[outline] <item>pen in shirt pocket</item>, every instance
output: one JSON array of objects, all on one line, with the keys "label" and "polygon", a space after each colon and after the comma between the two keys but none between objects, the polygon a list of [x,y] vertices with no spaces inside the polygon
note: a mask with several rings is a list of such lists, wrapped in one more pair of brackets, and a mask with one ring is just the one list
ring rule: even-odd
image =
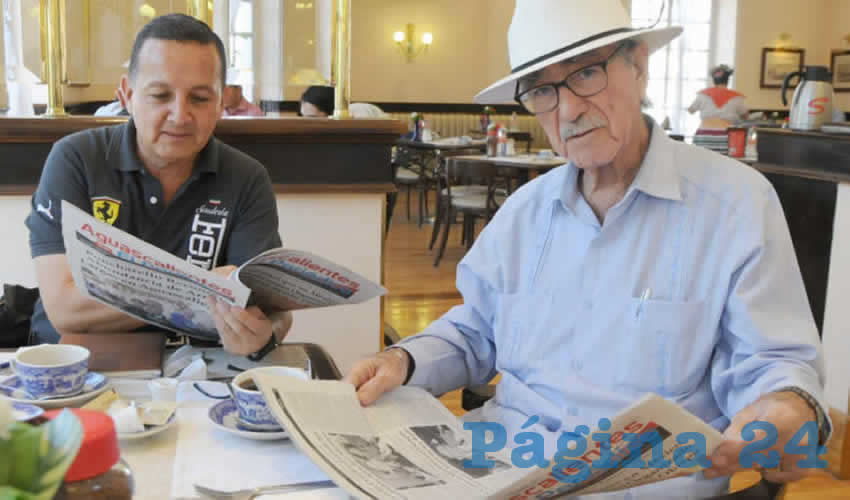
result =
[{"label": "pen in shirt pocket", "polygon": [[647,287],[642,294],[635,314],[636,319],[640,317],[644,304],[651,296],[651,288]]}]

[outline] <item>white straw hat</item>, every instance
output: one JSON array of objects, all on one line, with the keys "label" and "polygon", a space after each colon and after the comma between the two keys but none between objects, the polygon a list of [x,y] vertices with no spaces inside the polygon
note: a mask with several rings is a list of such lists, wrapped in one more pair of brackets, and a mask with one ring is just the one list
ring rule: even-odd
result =
[{"label": "white straw hat", "polygon": [[682,28],[677,26],[662,28],[632,29],[630,17],[620,0],[517,0],[513,18],[508,34],[508,49],[512,70],[510,75],[500,80],[478,94],[474,100],[479,103],[498,103],[511,100],[514,96],[517,81],[522,77],[554,64],[607,45],[631,38],[638,38],[647,43],[650,53],[662,47],[682,33]]}]

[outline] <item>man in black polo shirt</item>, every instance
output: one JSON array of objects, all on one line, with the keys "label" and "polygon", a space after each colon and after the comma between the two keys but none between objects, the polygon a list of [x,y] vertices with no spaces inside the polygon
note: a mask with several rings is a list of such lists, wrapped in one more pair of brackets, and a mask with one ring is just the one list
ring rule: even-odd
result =
[{"label": "man in black polo shirt", "polygon": [[[259,162],[211,137],[222,110],[225,58],[222,42],[204,23],[177,13],[156,18],[138,33],[132,51],[128,76],[122,77],[121,88],[131,118],[126,124],[82,131],[59,140],[50,151],[26,224],[30,230],[30,244],[41,295],[34,314],[32,328],[35,342],[57,342],[61,333],[116,332],[151,327],[138,320],[85,297],[74,286],[62,239],[60,206],[63,198],[100,219],[203,268],[226,274],[256,254],[281,245],[275,199],[268,174]],[[282,339],[291,324],[291,314],[282,312],[264,313],[254,306],[244,309],[211,300],[209,305],[224,347],[235,354],[251,354]]]}]

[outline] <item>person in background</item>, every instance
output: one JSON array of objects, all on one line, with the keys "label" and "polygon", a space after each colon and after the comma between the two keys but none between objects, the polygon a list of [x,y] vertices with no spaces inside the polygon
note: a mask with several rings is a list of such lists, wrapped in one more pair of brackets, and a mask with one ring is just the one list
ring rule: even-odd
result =
[{"label": "person in background", "polygon": [[[333,115],[335,102],[334,93],[334,87],[328,86],[311,86],[302,94],[300,105],[299,116],[314,118],[326,118]],[[354,118],[360,118],[364,119],[373,118],[386,118],[387,116],[380,108],[372,104],[366,103],[351,103],[349,106],[349,111]]]},{"label": "person in background", "polygon": [[223,112],[223,117],[244,116],[256,116],[254,117],[264,116],[262,109],[249,101],[244,97],[241,84],[228,83],[224,89],[223,98],[224,107]]},{"label": "person in background", "polygon": [[700,91],[688,109],[691,114],[700,112],[702,123],[699,128],[706,129],[713,129],[727,128],[736,122],[745,119],[749,112],[745,102],[745,95],[728,88],[729,79],[735,70],[724,64],[713,68],[710,73],[714,86]]},{"label": "person in background", "polygon": [[[148,330],[154,327],[85,296],[75,286],[63,245],[61,204],[63,199],[105,222],[202,268],[227,276],[234,268],[260,253],[280,246],[276,201],[267,170],[258,161],[212,137],[223,108],[225,54],[221,39],[205,24],[184,14],[169,14],[154,19],[139,32],[133,45],[128,74],[121,78],[120,95],[131,118],[121,125],[88,129],[67,136],[56,142],[48,155],[26,224],[30,232],[30,247],[41,297],[36,304],[32,321],[31,343],[56,343],[63,333],[78,334]],[[292,322],[290,312],[261,310],[257,307],[239,308],[209,297],[204,305],[208,307],[225,350],[241,355],[265,352],[285,336]]]},{"label": "person in background", "polygon": [[385,392],[405,383],[438,394],[487,383],[501,373],[494,397],[464,419],[500,423],[506,430],[506,443],[529,443],[526,432],[541,433],[546,459],[554,456],[561,433],[583,426],[594,429],[601,418],[610,418],[649,392],[670,399],[722,433],[725,439],[709,457],[712,466],[702,472],[620,492],[579,497],[596,500],[709,498],[729,491],[729,476],[742,469],[741,452],[749,443],[742,429],[754,420],[773,424],[778,443],[772,451],[782,462],[762,471],[766,479],[782,483],[803,477],[798,450],[785,446],[801,428],[808,429],[809,443],[823,445],[832,431],[826,413],[822,349],[782,207],[773,186],[763,175],[733,159],[673,140],[640,108],[651,79],[649,57],[681,33],[681,27],[631,28],[631,17],[620,1],[518,0],[507,39],[512,73],[475,96],[480,105],[514,100],[537,118],[555,151],[570,161],[522,186],[506,200],[457,266],[457,287],[464,301],[420,332],[357,364],[345,379],[355,386],[362,405],[373,403]]},{"label": "person in background", "polygon": [[125,100],[120,87],[116,89],[116,100],[100,107],[95,111],[94,116],[128,116],[129,114],[126,109]]}]

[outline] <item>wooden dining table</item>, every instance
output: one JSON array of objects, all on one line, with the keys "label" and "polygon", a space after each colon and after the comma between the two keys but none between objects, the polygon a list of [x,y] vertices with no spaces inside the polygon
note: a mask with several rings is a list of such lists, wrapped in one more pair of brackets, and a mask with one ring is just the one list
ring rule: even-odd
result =
[{"label": "wooden dining table", "polygon": [[488,164],[499,167],[509,167],[516,168],[519,179],[521,184],[528,181],[531,172],[542,173],[567,163],[565,158],[558,156],[547,156],[536,154],[525,154],[506,156],[490,156],[482,154],[476,155],[458,155],[451,157],[458,161]]}]

